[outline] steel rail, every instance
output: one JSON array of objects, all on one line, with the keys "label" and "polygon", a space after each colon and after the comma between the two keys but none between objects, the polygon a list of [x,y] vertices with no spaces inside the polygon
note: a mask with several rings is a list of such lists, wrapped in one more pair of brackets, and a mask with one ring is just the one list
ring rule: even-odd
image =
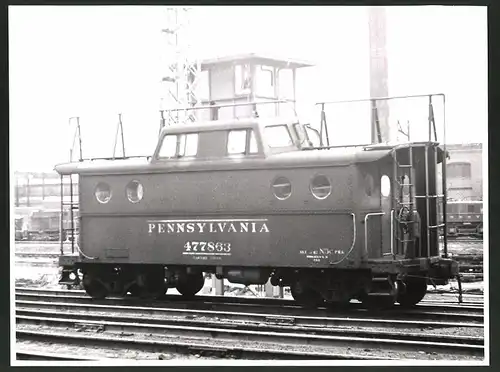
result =
[{"label": "steel rail", "polygon": [[252,321],[259,324],[271,323],[307,327],[323,327],[356,326],[363,327],[405,328],[455,328],[459,327],[470,328],[483,328],[483,323],[440,322],[411,319],[407,320],[385,318],[374,318],[318,316],[292,315],[261,313],[254,313],[239,311],[202,310],[197,309],[130,306],[124,306],[104,304],[83,304],[28,301],[16,301],[16,311],[25,311],[29,309],[34,309],[40,311],[70,311],[110,313],[137,314],[148,316],[177,319],[181,318],[188,319],[194,319],[203,317],[228,321],[247,322]]},{"label": "steel rail", "polygon": [[74,334],[24,330],[16,330],[16,339],[27,340],[36,340],[45,342],[77,345],[85,347],[93,346],[104,347],[118,347],[156,353],[160,350],[164,352],[174,352],[184,354],[191,354],[198,353],[202,355],[207,353],[221,357],[237,356],[241,359],[250,359],[313,360],[386,360],[391,358],[372,356],[355,354],[351,351],[346,353],[337,353],[294,350],[290,347],[279,349],[267,344],[265,349],[252,346],[239,347],[232,344],[219,342],[215,345],[201,341],[190,340],[186,342],[179,340],[179,338],[166,340],[152,340],[151,338],[109,337],[101,335],[93,336],[82,334]]},{"label": "steel rail", "polygon": [[87,319],[74,319],[72,313],[53,314],[60,317],[26,316],[16,315],[16,324],[23,324],[44,325],[50,327],[73,327],[94,328],[108,334],[114,333],[118,336],[125,333],[149,335],[158,335],[162,337],[210,339],[219,341],[238,342],[245,341],[287,345],[304,345],[328,348],[370,348],[400,351],[413,352],[416,348],[420,351],[450,354],[473,355],[484,355],[484,346],[476,343],[483,340],[476,340],[472,343],[462,343],[465,339],[458,339],[454,336],[443,336],[439,342],[433,341],[428,341],[424,334],[419,340],[406,340],[399,338],[366,337],[308,334],[302,334],[271,330],[266,330],[263,326],[260,331],[257,326],[252,330],[242,329],[224,329],[212,327],[184,326],[178,326],[147,323],[136,317],[125,318],[121,317],[115,317],[115,321],[100,320],[91,320],[91,315],[87,314]]},{"label": "steel rail", "polygon": [[[16,299],[20,300],[43,301],[87,302],[97,303],[116,304],[120,305],[125,304],[131,305],[138,304],[159,304],[173,306],[180,306],[197,308],[210,306],[252,308],[256,309],[266,307],[266,308],[279,307],[284,311],[308,311],[292,300],[282,299],[263,298],[228,296],[229,297],[209,296],[197,296],[192,300],[186,299],[179,295],[168,295],[160,300],[152,301],[146,301],[129,296],[122,298],[109,298],[102,300],[94,300],[89,297],[83,292],[75,295],[70,291],[51,294],[44,294],[51,292],[35,291],[16,291]],[[466,318],[470,315],[477,317],[483,316],[484,310],[484,306],[472,306],[451,305],[425,304],[425,303],[411,309],[403,309],[397,305],[393,308],[378,313],[388,314],[400,316],[405,315],[416,315],[426,317],[446,317],[461,316]],[[327,311],[340,313],[369,312],[359,303],[351,303],[344,309],[335,309],[319,308],[313,311]],[[447,311],[458,311],[458,313],[447,313]],[[370,315],[378,312],[369,311]]]},{"label": "steel rail", "polygon": [[[110,314],[104,314],[96,308],[74,309],[67,308],[62,313],[60,308],[53,307],[49,309],[16,309],[16,318],[22,319],[51,318],[55,316],[62,316],[66,319],[96,322],[116,322],[166,326],[171,327],[168,331],[169,335],[180,326],[196,329],[201,328],[231,329],[261,332],[266,331],[299,334],[308,334],[334,336],[345,336],[358,337],[437,342],[464,343],[479,345],[484,345],[484,337],[448,335],[439,334],[405,333],[384,330],[356,329],[340,326],[314,326],[314,324],[295,324],[295,319],[280,317],[267,317],[263,320],[253,319],[243,320],[239,322],[229,321],[220,315],[204,316],[164,317],[146,317],[144,313],[139,310],[133,313],[127,311],[123,312],[116,308],[106,309],[103,313],[114,312]],[[180,336],[185,329],[181,328]]]},{"label": "steel rail", "polygon": [[[194,300],[187,300],[179,295],[172,294],[166,296],[161,300],[168,301],[206,301],[213,302],[236,303],[240,303],[288,305],[294,305],[294,301],[291,299],[269,298],[241,296],[221,296],[197,295]],[[51,289],[24,287],[16,287],[16,295],[31,295],[72,296],[76,296],[90,298],[84,290],[69,290]],[[461,304],[443,301],[429,300],[424,299],[418,304],[416,308],[428,308],[432,304],[436,308],[453,308],[460,309],[464,307],[463,305],[474,304],[478,305],[477,311],[482,311],[484,302],[479,302],[465,301]],[[472,299],[484,296],[482,295],[464,295],[464,298],[470,297]],[[126,299],[132,298],[131,296],[127,296]],[[450,296],[456,296],[453,294],[447,294]],[[358,305],[355,301],[352,305]],[[115,299],[115,297],[110,297],[110,299]],[[444,294],[438,294],[441,296]]]}]

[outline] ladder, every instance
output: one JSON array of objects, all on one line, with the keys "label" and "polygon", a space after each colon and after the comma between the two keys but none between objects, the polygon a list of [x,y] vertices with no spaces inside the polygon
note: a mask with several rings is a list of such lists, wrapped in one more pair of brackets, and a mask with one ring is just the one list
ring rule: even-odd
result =
[{"label": "ladder", "polygon": [[[445,203],[445,197],[444,193],[431,195],[429,193],[429,177],[427,176],[429,171],[429,153],[428,155],[429,147],[428,142],[425,146],[425,155],[424,153],[426,180],[425,190],[425,195],[419,195],[414,198],[425,198],[426,206],[426,227],[427,235],[426,233],[427,247],[427,257],[430,257],[430,230],[436,230],[436,235],[439,241],[439,228],[444,227],[446,223],[440,223],[439,216],[439,211],[440,209],[444,211],[443,207],[439,208],[440,207],[439,203]],[[434,198],[436,199],[436,225],[430,225],[430,199]],[[432,102],[430,102],[430,110],[429,121],[433,123]],[[429,141],[431,138],[431,127],[429,124]],[[436,130],[434,124],[434,132]],[[437,138],[436,134],[434,133],[436,137]]]},{"label": "ladder", "polygon": [[[408,164],[401,164],[398,159],[396,147],[392,152],[393,160],[393,182],[392,189],[394,190],[393,195],[394,214],[393,215],[394,223],[394,238],[396,242],[396,250],[393,254],[393,260],[397,254],[402,254],[406,255],[409,244],[415,245],[416,237],[412,229],[409,229],[408,226],[416,223],[414,218],[415,210],[413,174],[413,146],[409,144],[408,151]],[[405,187],[409,188],[406,196],[405,194]],[[398,249],[404,246],[403,253]],[[399,228],[403,225],[403,231]]]},{"label": "ladder", "polygon": [[[61,255],[64,255],[64,244],[65,240],[69,238],[71,242],[71,254],[73,255],[75,252],[76,236],[75,232],[79,230],[79,226],[75,226],[75,211],[79,211],[79,200],[74,198],[74,190],[73,175],[69,174],[69,200],[65,198],[64,189],[65,184],[64,181],[64,175],[61,175],[61,206],[60,229],[60,247]],[[66,220],[66,225],[65,222],[65,216],[67,215],[66,211],[69,211],[69,221]]]}]

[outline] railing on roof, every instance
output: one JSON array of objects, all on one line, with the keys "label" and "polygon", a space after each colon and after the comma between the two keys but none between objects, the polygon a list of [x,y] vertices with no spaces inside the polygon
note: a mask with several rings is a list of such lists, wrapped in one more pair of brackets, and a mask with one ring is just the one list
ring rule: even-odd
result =
[{"label": "railing on roof", "polygon": [[[200,106],[189,106],[170,109],[160,110],[160,115],[161,117],[159,134],[164,127],[165,127],[169,117],[174,113],[182,111],[186,113],[191,111],[210,110],[210,120],[218,120],[218,115],[221,108],[231,107],[254,106],[251,116],[236,116],[235,119],[240,119],[246,117],[253,117],[258,118],[259,114],[257,108],[258,105],[283,104],[287,104],[291,105],[295,116],[297,116],[297,113],[295,109],[295,100],[279,99],[277,100],[253,101],[224,104],[212,104]],[[165,116],[167,113],[168,117]]]},{"label": "railing on roof", "polygon": [[[364,99],[316,102],[315,106],[320,106],[321,110],[320,127],[320,138],[321,146],[330,147],[330,138],[325,107],[328,105],[335,105],[351,103],[361,103],[365,102],[371,104],[371,131],[375,130],[376,142],[379,143],[383,143],[382,133],[379,116],[379,109],[377,103],[381,101],[389,101],[422,98],[428,98],[428,142],[432,141],[432,133],[434,136],[434,141],[438,142],[433,101],[433,97],[441,97],[443,105],[443,137],[441,142],[445,145],[445,96],[442,92],[435,94],[430,94],[412,95],[385,97],[380,97]],[[405,135],[409,136],[409,133],[405,133],[402,129],[398,119],[398,132],[402,133]],[[410,124],[408,121],[408,131]]]}]

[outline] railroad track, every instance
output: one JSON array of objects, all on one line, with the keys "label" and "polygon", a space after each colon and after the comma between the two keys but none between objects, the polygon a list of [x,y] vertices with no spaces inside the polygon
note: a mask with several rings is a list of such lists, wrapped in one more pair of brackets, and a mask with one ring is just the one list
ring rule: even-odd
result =
[{"label": "railroad track", "polygon": [[[282,303],[293,301],[267,299],[199,296],[207,309],[200,309],[196,301],[185,301],[179,296],[166,296],[170,301],[157,301],[149,303],[127,299],[108,299],[95,302],[82,291],[62,291],[16,288],[16,307],[17,339],[65,345],[83,345],[104,348],[112,346],[154,352],[160,350],[186,354],[207,354],[215,357],[257,359],[391,359],[391,352],[415,353],[415,349],[428,354],[453,354],[479,357],[484,354],[484,337],[475,336],[456,336],[439,333],[423,334],[424,329],[465,328],[479,330],[483,328],[483,316],[476,311],[478,306],[472,305],[457,317],[456,313],[447,314],[452,321],[423,320],[418,309],[411,316],[411,320],[401,318],[401,312],[390,312],[382,316],[357,311],[358,317],[345,317],[320,316],[321,310],[308,317],[302,308],[289,309]],[[424,309],[438,306],[430,304],[422,307],[420,313],[437,314]],[[220,308],[226,307],[235,311],[225,311]],[[247,304],[240,304],[243,299]],[[423,357],[416,353],[416,358]]]},{"label": "railroad track", "polygon": [[34,310],[48,315],[54,312],[64,312],[71,311],[77,314],[98,313],[103,317],[116,313],[127,315],[141,314],[141,316],[150,318],[173,319],[174,323],[196,322],[200,319],[230,322],[252,322],[256,324],[272,323],[311,328],[340,326],[344,327],[385,328],[403,328],[407,329],[468,327],[473,328],[482,328],[483,324],[477,319],[469,319],[469,322],[450,322],[422,320],[418,321],[414,319],[410,320],[374,317],[346,317],[295,315],[272,314],[259,312],[254,312],[207,310],[197,310],[184,308],[131,305],[126,306],[106,303],[107,304],[79,303],[27,301],[16,300],[16,313],[20,315],[32,315]]},{"label": "railroad track", "polygon": [[15,256],[18,257],[28,257],[47,258],[51,258],[56,259],[60,256],[60,252],[43,252],[29,251],[27,252],[15,252]]},{"label": "railroad track", "polygon": [[[302,319],[302,325],[296,325],[301,322],[289,317],[276,316],[263,318],[262,314],[238,314],[246,320],[239,322],[229,322],[227,315],[217,312],[198,312],[184,310],[184,319],[168,314],[168,309],[136,308],[96,305],[38,303],[39,308],[27,308],[25,303],[16,301],[16,310],[17,338],[24,340],[58,340],[65,343],[89,343],[95,346],[104,346],[118,343],[129,348],[149,348],[161,345],[176,349],[183,345],[192,351],[194,346],[197,351],[202,345],[204,350],[226,353],[233,351],[229,346],[235,343],[243,343],[238,352],[246,355],[247,349],[253,343],[260,345],[248,352],[269,355],[270,351],[273,357],[287,358],[305,357],[304,352],[297,354],[297,347],[307,346],[314,349],[321,348],[320,352],[309,352],[307,358],[334,359],[345,359],[345,349],[352,349],[357,359],[366,349],[405,352],[421,352],[480,356],[484,354],[484,337],[460,336],[438,334],[424,334],[420,332],[396,332],[361,328],[356,330],[346,326],[313,326],[310,319]],[[51,332],[44,332],[39,329],[19,329],[20,325],[42,326]],[[269,345],[287,346],[284,350],[269,349]],[[213,345],[213,340],[217,340],[217,345]]]},{"label": "railroad track", "polygon": [[[185,309],[189,308],[198,310],[235,311],[268,313],[273,312],[285,315],[332,315],[332,313],[347,313],[348,315],[369,313],[377,316],[377,312],[365,310],[360,303],[350,303],[347,309],[324,309],[307,310],[296,304],[293,300],[268,298],[231,296],[197,296],[192,300],[187,300],[178,295],[167,295],[161,300],[147,302],[129,296],[124,298],[110,298],[103,300],[94,300],[87,296],[84,291],[68,291],[24,288],[16,288],[16,300],[74,303],[86,304],[121,305],[136,306],[134,305],[166,306],[170,308]],[[484,305],[468,303],[463,305],[434,302],[425,302],[412,309],[401,309],[397,304],[394,309],[382,312],[378,316],[383,317],[389,314],[394,318],[404,319],[411,315],[415,319],[466,321],[473,321],[480,322],[484,321]]]}]

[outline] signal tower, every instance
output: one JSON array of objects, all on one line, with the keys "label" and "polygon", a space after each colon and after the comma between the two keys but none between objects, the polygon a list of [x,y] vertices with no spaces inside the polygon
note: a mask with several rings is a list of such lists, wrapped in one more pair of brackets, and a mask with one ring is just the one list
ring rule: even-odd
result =
[{"label": "signal tower", "polygon": [[184,7],[167,7],[165,11],[165,21],[166,27],[162,29],[163,40],[161,61],[162,73],[161,105],[160,110],[166,110],[162,117],[160,131],[163,126],[178,123],[183,123],[196,120],[192,110],[180,111],[169,111],[181,107],[195,106],[197,104],[196,87],[200,72],[200,63],[192,51],[190,41],[191,37],[190,14],[191,9]]}]

